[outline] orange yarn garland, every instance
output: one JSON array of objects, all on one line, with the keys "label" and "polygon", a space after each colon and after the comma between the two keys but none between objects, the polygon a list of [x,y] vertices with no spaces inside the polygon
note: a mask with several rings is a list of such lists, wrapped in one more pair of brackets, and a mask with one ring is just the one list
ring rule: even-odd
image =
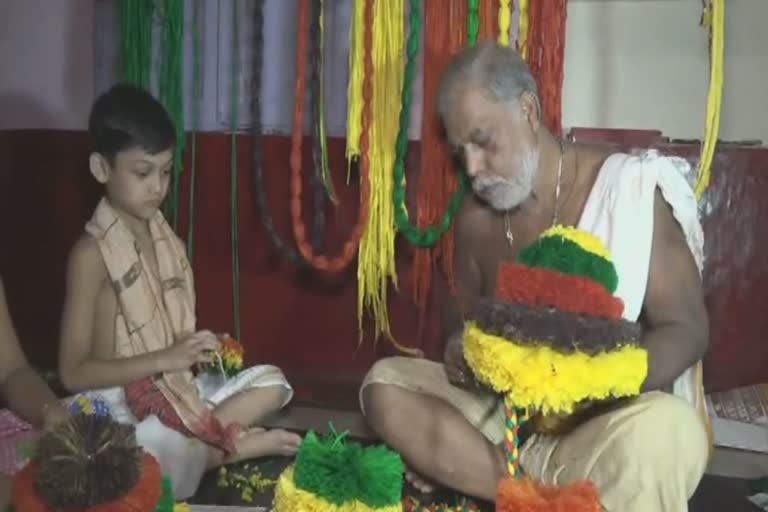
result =
[{"label": "orange yarn garland", "polygon": [[368,216],[370,183],[368,173],[368,157],[369,131],[371,116],[371,94],[372,90],[371,77],[373,72],[372,53],[372,40],[373,0],[365,0],[364,62],[365,66],[363,88],[362,130],[360,137],[360,157],[359,161],[360,181],[360,202],[358,219],[350,237],[344,245],[341,254],[333,258],[322,255],[315,255],[307,239],[306,227],[303,222],[301,214],[302,181],[301,177],[302,157],[301,148],[303,135],[302,130],[304,89],[306,62],[308,0],[298,0],[295,96],[292,124],[292,131],[290,163],[291,172],[290,185],[290,207],[293,230],[299,252],[307,263],[319,270],[334,272],[340,271],[348,265],[354,257]]}]

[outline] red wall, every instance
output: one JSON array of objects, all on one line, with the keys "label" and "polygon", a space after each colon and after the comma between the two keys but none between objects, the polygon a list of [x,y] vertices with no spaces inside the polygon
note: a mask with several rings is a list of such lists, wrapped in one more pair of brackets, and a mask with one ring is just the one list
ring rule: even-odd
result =
[{"label": "red wall", "polygon": [[[54,367],[66,255],[96,205],[100,191],[87,170],[87,133],[70,131],[0,131],[0,241],[0,273],[5,281],[16,327],[33,361],[44,367]],[[299,270],[276,254],[261,225],[253,199],[250,136],[238,137],[238,179],[241,334],[248,360],[279,364],[293,379],[357,384],[376,358],[392,352],[388,341],[381,339],[374,350],[369,328],[359,348],[356,311],[356,262],[339,275],[327,276]],[[230,224],[230,140],[227,135],[210,133],[198,135],[193,265],[195,270],[200,328],[232,332]],[[400,293],[391,292],[390,313],[393,330],[400,343],[419,347],[432,357],[439,356],[436,315],[430,315],[421,338],[417,332],[417,316],[412,306],[409,269],[410,250],[407,244],[398,243]],[[275,226],[290,244],[293,240],[288,207],[290,142],[286,137],[265,137],[265,179]],[[329,140],[328,149],[341,206],[327,208],[327,249],[336,255],[357,219],[358,187],[345,185],[346,166],[343,140]],[[185,238],[187,233],[186,214],[189,172],[184,172],[182,186],[183,205],[178,232]],[[312,171],[308,140],[305,144],[305,173]],[[311,219],[309,191],[306,195],[307,225]]]},{"label": "red wall", "polygon": [[[0,270],[7,287],[13,316],[26,349],[36,363],[48,368],[54,366],[66,254],[94,208],[100,192],[87,171],[87,137],[83,131],[0,131]],[[339,276],[325,277],[296,269],[275,254],[260,225],[252,195],[250,137],[243,136],[238,139],[241,328],[249,360],[277,363],[296,381],[356,384],[375,358],[393,352],[386,340],[380,340],[375,350],[369,335],[358,348],[356,308],[355,264]],[[707,386],[712,390],[768,379],[768,352],[763,347],[763,333],[768,332],[768,245],[762,231],[762,221],[768,218],[768,203],[760,202],[768,192],[768,149],[724,148],[717,153],[704,223],[707,238],[706,289],[712,324],[712,345],[706,367]],[[194,263],[198,295],[200,327],[231,331],[231,293],[229,225],[229,137],[222,134],[198,135]],[[409,246],[398,244],[399,293],[390,292],[390,316],[395,333],[401,343],[422,348],[431,358],[440,356],[436,311],[442,291],[434,287],[430,313],[422,337],[417,334],[417,317],[411,300]],[[293,240],[288,211],[289,141],[286,137],[265,137],[265,173],[272,214],[278,230],[289,242]],[[329,155],[342,205],[328,209],[327,249],[336,254],[352,228],[357,214],[357,189],[343,184],[346,171],[343,140],[329,140]],[[696,159],[698,146],[665,146],[661,149]],[[410,148],[408,168],[417,169],[417,144]],[[304,171],[310,170],[309,144],[304,144]],[[181,194],[186,198],[188,172],[184,174]],[[180,221],[179,232],[186,235],[186,214]]]}]

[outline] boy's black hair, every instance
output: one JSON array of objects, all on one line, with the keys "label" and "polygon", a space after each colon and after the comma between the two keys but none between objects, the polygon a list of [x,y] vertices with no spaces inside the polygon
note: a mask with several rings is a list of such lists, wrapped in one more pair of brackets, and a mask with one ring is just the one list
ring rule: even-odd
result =
[{"label": "boy's black hair", "polygon": [[144,89],[130,84],[118,84],[96,99],[92,107],[89,119],[89,132],[91,143],[91,151],[103,155],[110,164],[114,164],[115,157],[119,152],[133,148],[140,148],[153,155],[173,147],[177,141],[174,126],[167,112],[160,102]]}]

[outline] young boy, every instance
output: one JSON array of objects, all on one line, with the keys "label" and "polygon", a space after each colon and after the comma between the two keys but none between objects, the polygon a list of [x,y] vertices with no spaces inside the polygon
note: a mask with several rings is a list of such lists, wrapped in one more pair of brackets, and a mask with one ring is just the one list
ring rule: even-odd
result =
[{"label": "young boy", "polygon": [[301,437],[283,430],[266,430],[252,427],[269,414],[285,406],[293,392],[279,368],[266,365],[250,368],[212,390],[190,371],[199,363],[208,362],[219,341],[212,332],[196,330],[194,279],[182,244],[158,210],[168,190],[175,142],[175,129],[164,107],[146,91],[130,85],[117,85],[95,101],[88,125],[93,148],[89,160],[90,172],[106,191],[84,233],[71,250],[68,266],[59,360],[62,383],[72,392],[99,389],[117,420],[137,423],[155,414],[165,426],[208,444],[209,467],[237,460],[275,454],[294,454]]}]

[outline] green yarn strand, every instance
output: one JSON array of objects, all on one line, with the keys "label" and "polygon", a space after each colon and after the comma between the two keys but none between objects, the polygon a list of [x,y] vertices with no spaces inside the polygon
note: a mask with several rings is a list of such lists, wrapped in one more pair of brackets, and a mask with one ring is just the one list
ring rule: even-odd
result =
[{"label": "green yarn strand", "polygon": [[446,209],[437,225],[426,226],[422,231],[408,221],[408,215],[405,199],[405,177],[404,162],[408,139],[408,127],[410,118],[411,94],[413,81],[415,77],[419,35],[421,29],[420,0],[409,0],[409,30],[406,48],[407,57],[401,99],[401,109],[399,121],[399,129],[396,141],[396,151],[393,169],[393,195],[395,224],[400,233],[413,245],[425,247],[430,247],[434,245],[442,234],[448,229],[459,207],[466,188],[466,177],[462,171],[458,170],[458,189],[452,194]]},{"label": "green yarn strand", "polygon": [[467,45],[472,46],[476,45],[479,28],[479,0],[467,0],[467,18],[466,22],[467,38]]},{"label": "green yarn strand", "polygon": [[193,12],[192,43],[193,47],[192,64],[192,90],[191,97],[192,119],[192,128],[190,150],[190,167],[188,209],[187,253],[191,265],[193,261],[194,235],[194,211],[196,168],[196,138],[199,127],[200,111],[200,27],[199,23],[202,0],[193,0]]},{"label": "green yarn strand", "polygon": [[239,273],[238,209],[237,202],[237,126],[238,122],[237,109],[239,61],[239,25],[238,2],[233,0],[232,5],[233,26],[232,51],[231,86],[231,113],[230,178],[230,209],[231,243],[232,286],[233,332],[235,339],[240,339]]},{"label": "green yarn strand", "polygon": [[154,6],[153,0],[121,0],[120,5],[120,62],[121,76],[123,81],[145,88],[149,87],[152,50],[152,33]]},{"label": "green yarn strand", "polygon": [[318,50],[320,58],[318,63],[319,71],[319,84],[320,88],[317,106],[319,110],[318,120],[319,124],[318,130],[320,139],[320,162],[321,166],[320,173],[321,179],[328,198],[331,200],[332,204],[339,204],[333,187],[328,160],[326,129],[326,121],[324,103],[324,56],[324,0],[320,0],[320,5],[319,14],[320,18],[319,33],[319,46]]},{"label": "green yarn strand", "polygon": [[173,169],[170,188],[165,201],[164,209],[174,228],[177,228],[179,196],[179,177],[181,170],[181,163],[185,140],[182,79],[183,23],[184,16],[183,5],[183,0],[162,0],[162,55],[159,78],[159,98],[171,117],[176,131],[176,142],[174,147],[173,164]]}]

